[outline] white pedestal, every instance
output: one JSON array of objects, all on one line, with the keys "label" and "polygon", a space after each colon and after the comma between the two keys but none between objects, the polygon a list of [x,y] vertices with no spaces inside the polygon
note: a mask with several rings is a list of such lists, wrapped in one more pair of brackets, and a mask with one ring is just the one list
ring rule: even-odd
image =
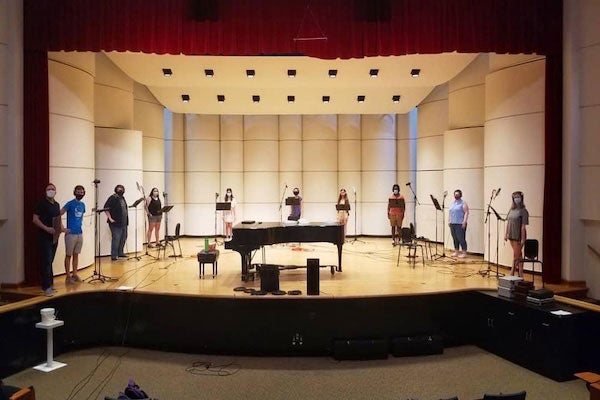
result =
[{"label": "white pedestal", "polygon": [[43,329],[47,330],[47,361],[44,363],[34,367],[34,369],[39,370],[45,372],[49,372],[57,369],[67,365],[67,364],[59,362],[53,360],[53,329],[64,325],[64,321],[58,320],[53,320],[49,322],[40,322],[35,324],[36,328]]}]

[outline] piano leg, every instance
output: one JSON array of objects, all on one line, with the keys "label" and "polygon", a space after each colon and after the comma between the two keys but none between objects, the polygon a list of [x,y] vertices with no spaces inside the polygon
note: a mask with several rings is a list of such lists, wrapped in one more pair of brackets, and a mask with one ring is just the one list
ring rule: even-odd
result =
[{"label": "piano leg", "polygon": [[337,244],[338,254],[338,265],[337,270],[338,272],[342,272],[342,249],[343,243],[339,243]]}]

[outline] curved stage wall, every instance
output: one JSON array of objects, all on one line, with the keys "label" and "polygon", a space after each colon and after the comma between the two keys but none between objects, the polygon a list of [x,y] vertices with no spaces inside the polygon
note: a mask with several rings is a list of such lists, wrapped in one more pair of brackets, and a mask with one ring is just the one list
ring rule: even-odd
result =
[{"label": "curved stage wall", "polygon": [[[304,356],[349,356],[353,358],[385,358],[399,340],[421,336],[440,337],[444,346],[475,344],[509,360],[557,380],[573,379],[573,372],[598,368],[600,361],[600,350],[585,344],[594,342],[600,332],[600,315],[557,303],[546,309],[497,297],[493,294],[480,292],[462,292],[383,297],[331,299],[327,298],[258,297],[216,298],[118,292],[96,292],[63,296],[45,302],[0,314],[0,323],[3,333],[0,339],[0,377],[7,376],[42,362],[45,355],[45,331],[34,327],[40,320],[40,308],[53,306],[66,325],[55,329],[55,354],[96,346],[130,346],[178,352],[213,354]],[[561,317],[551,314],[550,309],[559,309],[572,311],[571,316]],[[338,354],[340,342],[345,347]]]}]

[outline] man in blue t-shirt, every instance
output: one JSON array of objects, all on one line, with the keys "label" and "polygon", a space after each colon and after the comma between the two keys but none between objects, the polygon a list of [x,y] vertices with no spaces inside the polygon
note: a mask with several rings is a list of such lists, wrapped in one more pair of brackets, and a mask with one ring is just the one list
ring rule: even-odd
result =
[{"label": "man in blue t-shirt", "polygon": [[[61,215],[67,212],[67,232],[65,235],[65,258],[64,262],[66,277],[64,282],[68,285],[82,281],[77,274],[78,266],[78,257],[82,248],[83,240],[82,223],[86,208],[84,203],[81,201],[85,194],[85,188],[78,184],[74,189],[74,194],[75,198],[66,203],[60,211]],[[70,272],[71,266],[71,258],[72,260],[72,272]]]}]

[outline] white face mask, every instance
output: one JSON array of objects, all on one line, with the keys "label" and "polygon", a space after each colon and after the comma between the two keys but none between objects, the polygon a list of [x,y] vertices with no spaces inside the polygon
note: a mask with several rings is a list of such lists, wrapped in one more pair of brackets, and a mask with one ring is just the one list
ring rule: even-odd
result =
[{"label": "white face mask", "polygon": [[399,190],[395,190],[393,191],[394,195],[398,195],[399,194]]},{"label": "white face mask", "polygon": [[516,197],[515,196],[514,201],[516,205],[521,205],[522,201],[522,198],[520,197]]},{"label": "white face mask", "polygon": [[51,199],[55,197],[56,191],[54,190],[47,190],[46,192],[46,196],[47,198],[51,198]]}]

